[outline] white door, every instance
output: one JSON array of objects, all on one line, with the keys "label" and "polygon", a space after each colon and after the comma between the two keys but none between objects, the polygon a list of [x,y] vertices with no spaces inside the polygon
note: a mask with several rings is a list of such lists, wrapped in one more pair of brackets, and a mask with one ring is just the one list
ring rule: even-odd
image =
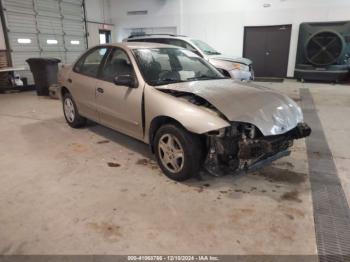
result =
[{"label": "white door", "polygon": [[8,33],[12,62],[14,67],[24,67],[29,70],[21,72],[21,76],[27,77],[29,84],[33,84],[33,78],[25,61],[29,58],[34,57],[51,57],[60,59],[64,63],[72,63],[82,52],[86,50],[86,40],[85,20],[83,6],[83,0],[2,0],[4,8],[6,26]]}]

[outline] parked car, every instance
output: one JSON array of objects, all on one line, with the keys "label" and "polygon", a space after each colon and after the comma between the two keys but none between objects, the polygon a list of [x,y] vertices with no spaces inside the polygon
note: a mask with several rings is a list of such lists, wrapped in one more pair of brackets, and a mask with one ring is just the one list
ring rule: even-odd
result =
[{"label": "parked car", "polygon": [[189,37],[184,36],[172,35],[163,35],[159,34],[157,35],[153,35],[131,36],[123,41],[126,42],[150,42],[166,44],[182,47],[187,49],[195,53],[208,61],[218,69],[226,76],[235,79],[248,81],[254,79],[254,73],[252,63],[252,61],[246,58],[242,58],[225,56],[216,50],[206,43],[200,40],[196,40]]},{"label": "parked car", "polygon": [[242,83],[226,78],[213,66],[192,52],[182,48],[153,43],[127,43],[123,44],[103,45],[92,48],[80,57],[74,65],[64,67],[60,73],[60,95],[62,99],[64,115],[68,124],[74,128],[83,127],[87,118],[149,144],[162,170],[169,178],[180,181],[187,179],[199,172],[202,167],[214,174],[231,172],[248,171],[282,157],[289,155],[293,140],[308,136],[312,130],[303,122],[302,111],[295,102],[286,96],[265,88],[247,83]]}]

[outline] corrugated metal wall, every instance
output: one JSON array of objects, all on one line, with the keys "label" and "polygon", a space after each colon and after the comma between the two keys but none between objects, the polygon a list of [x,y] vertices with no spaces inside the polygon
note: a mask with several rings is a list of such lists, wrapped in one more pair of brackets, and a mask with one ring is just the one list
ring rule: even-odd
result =
[{"label": "corrugated metal wall", "polygon": [[[83,0],[2,0],[9,40],[13,66],[29,68],[25,60],[31,57],[53,57],[61,59],[63,63],[72,63],[82,52],[86,50],[86,37],[85,20],[83,6]],[[33,83],[33,78],[29,70],[21,72],[21,76],[28,77],[29,83]]]}]

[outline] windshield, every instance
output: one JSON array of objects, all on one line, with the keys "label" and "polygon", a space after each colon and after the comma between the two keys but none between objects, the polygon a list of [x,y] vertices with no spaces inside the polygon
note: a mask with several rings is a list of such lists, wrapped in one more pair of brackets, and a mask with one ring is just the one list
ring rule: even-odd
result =
[{"label": "windshield", "polygon": [[213,48],[206,43],[200,40],[191,40],[191,42],[203,52],[208,55],[219,55],[222,54],[218,52]]},{"label": "windshield", "polygon": [[162,85],[173,83],[194,81],[199,80],[224,79],[225,78],[219,71],[195,54],[185,49],[171,48],[156,48],[154,49],[135,49],[134,52],[136,59],[144,78],[147,83],[153,86]]}]

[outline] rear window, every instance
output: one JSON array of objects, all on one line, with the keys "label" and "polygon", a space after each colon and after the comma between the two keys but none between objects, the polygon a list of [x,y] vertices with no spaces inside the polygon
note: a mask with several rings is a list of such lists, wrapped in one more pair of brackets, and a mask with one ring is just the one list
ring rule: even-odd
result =
[{"label": "rear window", "polygon": [[131,42],[143,42],[158,43],[164,43],[164,41],[162,41],[163,39],[152,38],[148,38],[146,39],[129,39],[126,41]]},{"label": "rear window", "polygon": [[191,51],[202,57],[202,55],[198,52],[194,46],[190,44],[185,41],[180,39],[170,38],[146,38],[142,39],[129,39],[128,42],[142,42],[157,43],[171,45],[181,47]]}]

